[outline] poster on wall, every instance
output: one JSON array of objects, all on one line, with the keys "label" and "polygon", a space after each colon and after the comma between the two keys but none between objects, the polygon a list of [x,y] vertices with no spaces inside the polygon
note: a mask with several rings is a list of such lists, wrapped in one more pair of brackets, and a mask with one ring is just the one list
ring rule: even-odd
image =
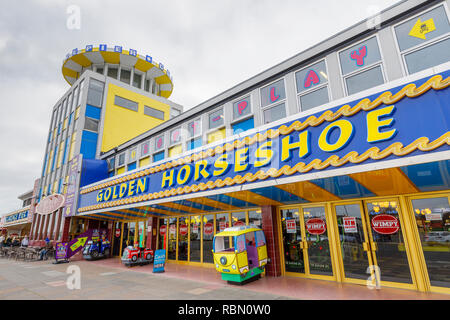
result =
[{"label": "poster on wall", "polygon": [[357,233],[356,217],[343,217],[344,234],[345,233]]},{"label": "poster on wall", "polygon": [[287,219],[286,222],[286,232],[289,233],[296,233],[296,224],[295,219]]}]

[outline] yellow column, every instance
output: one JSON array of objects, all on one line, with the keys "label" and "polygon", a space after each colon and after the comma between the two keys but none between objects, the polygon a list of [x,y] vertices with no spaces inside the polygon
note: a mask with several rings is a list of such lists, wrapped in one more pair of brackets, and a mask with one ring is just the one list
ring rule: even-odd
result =
[{"label": "yellow column", "polygon": [[404,229],[403,233],[406,240],[407,249],[409,254],[410,267],[412,274],[411,275],[417,286],[418,291],[425,292],[430,290],[429,286],[428,275],[418,233],[414,216],[407,200],[404,196],[400,196],[400,212],[401,210],[400,218],[402,219]]}]

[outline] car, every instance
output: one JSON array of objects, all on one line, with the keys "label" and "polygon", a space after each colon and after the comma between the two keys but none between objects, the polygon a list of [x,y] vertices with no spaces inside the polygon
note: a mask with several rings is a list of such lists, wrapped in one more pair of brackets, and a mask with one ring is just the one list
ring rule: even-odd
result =
[{"label": "car", "polygon": [[424,236],[424,240],[428,242],[434,242],[432,241],[439,242],[449,242],[450,240],[450,232],[444,231],[434,231],[430,232]]},{"label": "car", "polygon": [[103,258],[109,258],[110,256],[111,249],[111,245],[109,241],[107,240],[99,241],[101,240],[89,240],[83,250],[83,258],[87,260],[95,260]]},{"label": "car", "polygon": [[124,250],[121,259],[122,263],[126,266],[130,267],[134,265],[141,265],[150,264],[154,259],[154,251],[150,249],[146,248],[139,248],[131,246],[127,246]]}]

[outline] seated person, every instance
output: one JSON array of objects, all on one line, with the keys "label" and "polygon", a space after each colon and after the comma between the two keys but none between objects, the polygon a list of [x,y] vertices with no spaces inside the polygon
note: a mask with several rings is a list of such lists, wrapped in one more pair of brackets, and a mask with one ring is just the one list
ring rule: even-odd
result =
[{"label": "seated person", "polygon": [[46,246],[41,250],[39,254],[40,254],[40,258],[37,260],[43,260],[44,257],[47,253],[53,246],[51,245],[50,241],[47,236],[46,240],[45,238]]},{"label": "seated person", "polygon": [[12,242],[11,245],[11,246],[16,247],[20,246],[20,241],[15,237],[14,237]]}]

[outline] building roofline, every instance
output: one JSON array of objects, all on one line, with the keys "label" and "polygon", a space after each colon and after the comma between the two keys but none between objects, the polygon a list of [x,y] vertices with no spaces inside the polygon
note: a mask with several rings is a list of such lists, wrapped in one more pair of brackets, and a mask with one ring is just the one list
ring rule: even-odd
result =
[{"label": "building roofline", "polygon": [[[241,82],[227,90],[214,96],[198,105],[193,107],[174,118],[169,120],[126,142],[114,149],[102,154],[100,158],[106,158],[119,151],[127,148],[149,137],[174,126],[185,120],[195,117],[198,113],[213,109],[219,105],[225,100],[240,96],[263,84],[272,80],[272,79],[310,62],[312,60],[324,55],[340,47],[344,47],[355,40],[376,32],[378,30],[370,27],[367,22],[377,15],[373,15],[349,27],[305,50],[246,80]],[[384,27],[394,23],[400,18],[411,15],[417,10],[441,2],[446,2],[443,0],[402,0],[385,9],[380,12],[380,26]]]}]

